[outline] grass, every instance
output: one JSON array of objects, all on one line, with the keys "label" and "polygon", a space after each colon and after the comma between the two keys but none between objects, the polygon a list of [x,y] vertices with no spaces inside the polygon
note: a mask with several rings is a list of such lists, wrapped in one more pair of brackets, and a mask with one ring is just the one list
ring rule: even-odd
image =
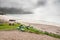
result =
[{"label": "grass", "polygon": [[16,28],[20,25],[15,23],[15,25],[11,26],[7,23],[2,23],[4,24],[0,24],[0,30],[16,30]]},{"label": "grass", "polygon": [[44,32],[44,34],[45,34],[52,37],[59,38],[60,38],[60,35],[59,35],[52,33]]}]

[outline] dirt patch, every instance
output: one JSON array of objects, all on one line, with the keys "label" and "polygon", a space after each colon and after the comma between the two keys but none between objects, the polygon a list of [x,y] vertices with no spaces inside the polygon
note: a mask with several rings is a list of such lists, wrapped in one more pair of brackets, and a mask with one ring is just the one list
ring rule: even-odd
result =
[{"label": "dirt patch", "polygon": [[32,33],[23,32],[15,30],[13,31],[0,31],[0,40],[60,40],[60,39],[52,37],[45,35],[40,35]]}]

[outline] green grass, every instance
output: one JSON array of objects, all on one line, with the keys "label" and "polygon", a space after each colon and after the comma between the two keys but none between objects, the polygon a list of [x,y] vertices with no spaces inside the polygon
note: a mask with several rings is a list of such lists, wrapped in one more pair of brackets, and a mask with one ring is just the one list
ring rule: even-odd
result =
[{"label": "green grass", "polygon": [[15,23],[15,25],[11,26],[7,23],[2,23],[4,24],[0,24],[0,30],[16,30],[16,28],[20,25]]},{"label": "green grass", "polygon": [[28,32],[39,34],[42,34],[43,32],[39,30],[35,29],[37,28],[30,27],[28,30]]},{"label": "green grass", "polygon": [[59,38],[60,38],[60,35],[59,35],[52,33],[44,32],[44,34],[45,34],[52,37]]}]

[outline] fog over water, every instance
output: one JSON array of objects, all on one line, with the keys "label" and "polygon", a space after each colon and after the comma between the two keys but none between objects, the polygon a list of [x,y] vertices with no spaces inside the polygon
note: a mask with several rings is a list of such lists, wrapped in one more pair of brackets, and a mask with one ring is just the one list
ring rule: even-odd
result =
[{"label": "fog over water", "polygon": [[34,14],[16,14],[18,13],[14,14],[7,14],[7,16],[12,16],[19,19],[20,17],[20,19],[29,20],[42,20],[50,22],[53,22],[60,23],[60,0],[0,0],[0,7],[5,8],[15,8],[19,9],[20,8],[26,11],[30,11]]}]

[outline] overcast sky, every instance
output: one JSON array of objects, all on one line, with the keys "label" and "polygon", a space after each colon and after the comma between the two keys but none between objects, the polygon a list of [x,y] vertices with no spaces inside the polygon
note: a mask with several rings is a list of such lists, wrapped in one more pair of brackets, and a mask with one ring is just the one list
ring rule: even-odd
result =
[{"label": "overcast sky", "polygon": [[13,7],[16,8],[20,8],[30,10],[33,8],[34,8],[33,11],[33,12],[36,17],[34,17],[39,19],[40,18],[44,20],[50,21],[54,20],[52,21],[58,22],[56,21],[60,22],[60,0],[0,0],[0,7],[5,7],[9,8]]}]

